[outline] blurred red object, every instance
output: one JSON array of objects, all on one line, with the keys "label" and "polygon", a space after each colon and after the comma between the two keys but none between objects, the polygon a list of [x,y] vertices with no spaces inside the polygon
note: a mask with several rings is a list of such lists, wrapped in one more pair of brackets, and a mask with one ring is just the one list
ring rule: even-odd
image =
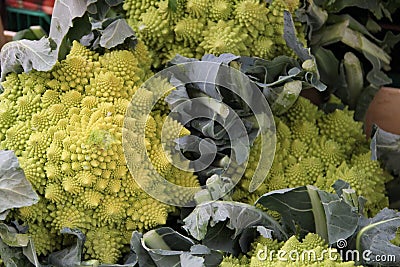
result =
[{"label": "blurred red object", "polygon": [[25,9],[35,11],[41,11],[49,15],[52,15],[53,9],[54,4],[55,0],[6,0],[6,6],[17,8]]}]

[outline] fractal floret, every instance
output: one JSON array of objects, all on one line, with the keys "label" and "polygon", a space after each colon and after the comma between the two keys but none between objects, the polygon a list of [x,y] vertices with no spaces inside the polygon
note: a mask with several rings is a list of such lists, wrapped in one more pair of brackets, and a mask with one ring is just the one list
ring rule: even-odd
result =
[{"label": "fractal floret", "polygon": [[324,239],[318,235],[313,233],[308,233],[302,240],[298,240],[296,236],[293,236],[284,242],[278,242],[274,240],[260,236],[251,244],[251,249],[248,253],[248,257],[244,256],[237,258],[230,256],[225,256],[219,267],[230,267],[243,266],[248,267],[291,266],[302,266],[307,267],[316,266],[340,266],[345,267],[356,266],[354,261],[343,262],[340,254],[336,249],[328,247],[328,246]]},{"label": "fractal floret", "polygon": [[[124,117],[131,99],[146,77],[151,75],[148,56],[146,54],[136,55],[144,49],[135,51],[125,50],[116,50],[100,55],[90,51],[74,40],[71,52],[49,72],[32,71],[28,73],[16,74],[9,74],[3,83],[4,93],[0,95],[0,109],[1,123],[0,148],[4,150],[14,150],[25,173],[26,177],[40,196],[40,201],[33,206],[21,208],[12,213],[13,219],[22,221],[27,227],[39,255],[46,255],[63,247],[66,237],[60,234],[60,230],[65,227],[80,229],[86,236],[84,259],[96,259],[104,263],[116,263],[129,243],[132,231],[137,230],[143,231],[166,223],[167,215],[174,209],[154,199],[143,191],[134,180],[142,177],[132,177],[127,165],[122,144]],[[140,121],[146,125],[149,139],[145,142],[154,145],[147,147],[152,163],[157,171],[168,173],[169,180],[181,186],[198,186],[197,177],[190,173],[181,173],[173,169],[164,154],[156,133],[163,123],[168,132],[182,136],[190,133],[176,121],[166,119],[168,107],[160,102],[154,109],[152,119]],[[144,94],[137,103],[131,103],[131,107],[139,109],[146,104],[148,96]],[[150,97],[157,95],[157,86],[148,90]],[[143,176],[148,175],[145,166],[141,166]],[[166,80],[157,83],[166,86]]]},{"label": "fractal floret", "polygon": [[[296,18],[295,12],[300,6],[300,1],[293,1],[275,0],[271,1],[251,0],[237,0],[233,1],[223,0],[178,0],[172,9],[167,0],[157,1],[145,1],[127,0],[123,7],[126,12],[127,21],[137,33],[139,39],[152,50],[153,66],[157,68],[174,58],[177,53],[187,57],[201,58],[205,54],[212,54],[219,55],[223,53],[231,53],[244,56],[255,56],[270,59],[280,55],[295,56],[294,52],[287,47],[283,37],[284,27],[284,10],[290,11],[293,17]],[[300,41],[305,45],[306,43],[304,30],[300,22],[295,21],[295,27]]]},{"label": "fractal floret", "polygon": [[345,109],[326,114],[321,111],[307,99],[300,97],[295,103],[293,107],[284,114],[275,118],[276,122],[277,143],[274,161],[270,170],[263,184],[251,194],[248,191],[248,186],[252,178],[251,174],[257,164],[251,161],[257,160],[260,149],[260,143],[255,141],[250,151],[249,163],[244,175],[232,196],[234,200],[253,204],[255,200],[263,194],[270,191],[288,187],[295,187],[307,185],[315,185],[321,189],[333,192],[332,185],[339,179],[344,180],[355,190],[357,194],[366,198],[365,210],[368,216],[373,216],[381,209],[388,206],[388,199],[386,195],[385,183],[394,178],[381,168],[379,162],[372,160],[366,138],[362,133],[362,124],[353,120],[353,113]]}]

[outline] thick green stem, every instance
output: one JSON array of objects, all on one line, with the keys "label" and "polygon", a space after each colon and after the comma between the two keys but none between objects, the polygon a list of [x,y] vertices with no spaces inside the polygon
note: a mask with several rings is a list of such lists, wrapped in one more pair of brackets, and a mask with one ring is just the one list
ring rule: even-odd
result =
[{"label": "thick green stem", "polygon": [[364,86],[364,78],[362,69],[360,61],[352,52],[347,52],[344,56],[343,64],[346,74],[346,79],[348,90],[349,99],[348,100],[350,109],[354,109],[357,102],[359,96]]},{"label": "thick green stem", "polygon": [[311,203],[314,219],[316,231],[316,233],[326,240],[328,242],[329,242],[328,237],[328,232],[326,218],[325,212],[320,198],[318,193],[318,189],[314,186],[307,186],[307,190],[311,201]]},{"label": "thick green stem", "polygon": [[378,58],[384,63],[388,65],[390,64],[391,57],[382,49],[370,41],[361,33],[353,30],[349,28],[349,21],[345,19],[345,21],[329,26],[323,29],[314,36],[317,43],[322,46],[331,44],[340,41],[358,51],[367,53],[372,55]]},{"label": "thick green stem", "polygon": [[154,230],[148,232],[143,235],[143,239],[145,242],[146,246],[150,248],[155,249],[171,250],[171,249],[165,242],[161,236]]}]

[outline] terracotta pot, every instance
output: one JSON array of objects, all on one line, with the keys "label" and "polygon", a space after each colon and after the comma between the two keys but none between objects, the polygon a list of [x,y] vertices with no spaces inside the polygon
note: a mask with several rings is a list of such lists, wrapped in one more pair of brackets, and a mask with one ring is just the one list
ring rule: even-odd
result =
[{"label": "terracotta pot", "polygon": [[374,97],[366,113],[365,122],[365,131],[368,137],[370,136],[372,125],[375,124],[384,130],[396,134],[400,134],[400,88],[386,87],[381,87]]}]

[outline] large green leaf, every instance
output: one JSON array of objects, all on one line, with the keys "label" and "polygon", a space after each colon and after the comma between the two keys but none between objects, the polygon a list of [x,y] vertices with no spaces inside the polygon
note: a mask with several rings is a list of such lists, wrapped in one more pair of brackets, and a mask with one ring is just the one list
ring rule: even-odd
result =
[{"label": "large green leaf", "polygon": [[197,256],[196,256],[189,254],[188,254],[185,253],[180,255],[180,262],[181,266],[186,266],[201,267],[205,266],[204,263],[204,258]]},{"label": "large green leaf", "polygon": [[370,84],[370,85],[364,88],[361,95],[358,98],[355,110],[354,119],[360,121],[364,121],[366,113],[367,110],[375,95],[378,91],[380,88],[380,86],[375,86],[377,85]]},{"label": "large green leaf", "polygon": [[286,10],[284,10],[284,38],[288,47],[295,51],[296,55],[303,61],[310,59],[312,59],[312,56],[307,48],[306,49],[296,36],[296,31],[292,17],[290,12]]},{"label": "large green leaf", "polygon": [[57,47],[57,52],[69,30],[73,25],[73,19],[78,17],[82,17],[85,13],[88,6],[92,1],[70,0],[57,0],[54,6],[50,28],[49,37],[56,43]]},{"label": "large green leaf", "polygon": [[[357,101],[364,88],[364,74],[362,68],[361,63],[358,57],[354,53],[350,52],[346,52],[344,56],[341,68],[345,74],[347,86],[340,88],[341,90],[337,92],[337,93],[345,104],[349,105],[349,108],[353,110],[356,106]],[[339,93],[342,95],[340,97]]]},{"label": "large green leaf", "polygon": [[[346,0],[318,0],[314,2],[316,2],[320,5],[323,5],[329,12],[336,13],[346,8],[351,7],[356,7],[368,10],[372,12],[376,18],[380,19],[384,17],[385,16],[390,18],[390,13],[383,3],[385,1],[375,0],[354,0],[350,1]],[[387,1],[390,2],[392,1]]]},{"label": "large green leaf", "polygon": [[1,81],[5,80],[5,75],[11,72],[19,72],[22,70],[27,72],[33,69],[41,71],[49,71],[57,61],[57,53],[54,42],[52,45],[52,40],[47,38],[43,38],[39,40],[25,40],[13,41],[5,44],[1,50],[0,54],[1,66]]},{"label": "large green leaf", "polygon": [[39,196],[36,194],[28,180],[26,178],[23,171],[19,166],[18,160],[13,151],[0,151],[0,214],[10,209],[14,208],[18,208],[26,206],[30,206],[38,202]]},{"label": "large green leaf", "polygon": [[[60,233],[74,236],[76,239],[76,243],[70,246],[59,251],[54,252],[49,255],[47,261],[50,266],[55,267],[82,267],[86,266],[101,267],[132,267],[136,266],[137,261],[137,257],[131,253],[132,254],[126,255],[129,256],[125,259],[123,264],[112,264],[102,263],[98,260],[92,260],[82,261],[83,246],[86,239],[85,235],[78,229],[63,228]],[[102,240],[98,240],[98,242],[102,242]]]},{"label": "large green leaf", "polygon": [[[357,249],[362,255],[366,254],[368,256],[362,258],[363,264],[385,266],[399,266],[400,262],[400,248],[389,241],[396,237],[396,232],[400,225],[400,212],[399,212],[385,208],[378,213],[375,217],[368,219],[365,226],[361,229],[357,235],[356,244]],[[386,256],[386,261],[382,260]]]},{"label": "large green leaf", "polygon": [[[225,163],[231,165],[236,164],[241,165],[247,163],[250,146],[257,135],[261,133],[263,145],[271,144],[270,149],[263,150],[263,159],[268,151],[274,151],[274,135],[266,137],[267,133],[274,132],[274,122],[266,100],[263,96],[261,90],[243,73],[218,61],[207,59],[211,61],[199,61],[186,63],[178,65],[173,69],[179,69],[171,74],[170,82],[177,88],[166,97],[166,101],[169,105],[172,111],[170,115],[183,124],[192,132],[191,136],[180,139],[178,143],[181,150],[191,152],[192,157],[191,168],[202,171],[197,175],[204,181],[214,174],[221,174],[221,170],[228,167],[220,165]],[[265,172],[260,175],[256,172],[252,181],[251,186],[256,188],[265,178]],[[179,58],[179,63],[187,61],[183,58]],[[257,118],[251,122],[249,118]],[[264,168],[269,168],[266,162]],[[205,161],[211,158],[211,162]],[[232,164],[226,158],[231,159]],[[230,54],[227,58],[232,58]]]},{"label": "large green leaf", "polygon": [[28,234],[22,234],[18,233],[16,229],[3,223],[0,223],[0,258],[4,259],[7,265],[5,266],[29,266],[42,267],[40,265],[35,251],[33,242]]},{"label": "large green leaf", "polygon": [[50,264],[54,265],[56,267],[73,267],[79,265],[81,261],[81,257],[83,245],[85,241],[85,237],[83,233],[78,230],[74,230],[67,228],[63,228],[61,231],[62,234],[71,234],[76,236],[76,244],[62,250],[50,254],[48,259]]},{"label": "large green leaf", "polygon": [[[13,72],[27,72],[33,69],[40,71],[50,71],[57,61],[63,59],[69,50],[72,40],[86,40],[87,46],[96,37],[101,46],[108,49],[122,43],[127,39],[131,40],[133,46],[135,38],[133,30],[128,26],[124,19],[117,19],[115,14],[111,24],[106,24],[104,29],[98,30],[92,27],[89,17],[98,21],[109,21],[106,16],[112,8],[121,4],[122,0],[59,0],[55,2],[50,27],[49,37],[45,37],[38,41],[24,40],[10,42],[6,44],[0,52],[1,68],[1,82],[5,79],[6,74]],[[88,41],[88,34],[94,37]],[[91,30],[97,32],[95,36]]]},{"label": "large green leaf", "polygon": [[16,247],[11,247],[6,244],[0,239],[0,255],[3,262],[7,267],[17,267],[21,266],[28,267],[34,266],[23,254],[22,250],[20,248]]},{"label": "large green leaf", "polygon": [[[261,159],[267,159],[268,153],[274,150],[274,135],[270,133],[275,131],[266,128],[272,128],[273,120],[261,117],[266,114],[269,107],[263,107],[265,101],[259,100],[266,98],[275,114],[286,112],[296,100],[302,89],[315,88],[325,91],[326,87],[317,79],[319,76],[312,56],[306,50],[301,50],[309,56],[304,55],[305,61],[301,64],[292,58],[281,56],[270,61],[261,59],[229,54],[223,54],[217,57],[213,55],[204,55],[201,61],[178,56],[171,61],[169,65],[177,65],[182,69],[182,73],[173,73],[170,81],[176,88],[166,97],[166,101],[177,116],[175,118],[186,126],[193,134],[189,137],[182,138],[178,141],[179,149],[193,153],[196,159],[200,157],[200,141],[210,146],[204,147],[204,151],[213,151],[205,148],[215,146],[218,152],[213,164],[203,171],[197,173],[202,181],[207,179],[214,174],[221,174],[221,170],[225,167],[220,164],[225,157],[236,160],[239,165],[245,162],[247,158],[249,147],[247,143],[251,144],[257,135],[261,133],[263,146]],[[249,191],[253,191],[265,178],[265,174],[269,167],[266,161],[262,161],[263,170],[256,172],[249,186]],[[244,128],[238,131],[228,131],[240,125],[239,121],[243,123]],[[248,76],[238,75],[237,69]],[[207,138],[212,139],[214,144],[209,143]],[[240,120],[236,120],[235,113],[239,116]],[[231,150],[236,153],[230,155]],[[226,89],[232,89],[233,93]]]},{"label": "large green leaf", "polygon": [[334,92],[338,90],[344,90],[347,86],[345,76],[340,73],[339,61],[331,50],[325,48],[323,47],[317,46],[312,48],[312,51],[315,56],[318,69],[321,77],[321,81],[328,85],[329,85],[329,92]]},{"label": "large green leaf", "polygon": [[373,132],[371,143],[372,159],[374,160],[378,160],[383,163],[384,167],[389,171],[394,173],[396,175],[400,175],[400,164],[399,166],[400,158],[400,136],[386,131],[376,126]]},{"label": "large green leaf", "polygon": [[116,14],[114,14],[110,15],[110,9],[119,5],[123,3],[123,0],[89,0],[92,2],[88,7],[88,12],[89,12],[91,17],[92,17],[96,20],[101,21],[105,19],[107,15],[110,16],[116,16]]},{"label": "large green leaf", "polygon": [[128,24],[125,19],[119,19],[114,21],[109,25],[102,31],[102,35],[100,38],[100,45],[105,48],[110,49],[120,44],[124,43],[125,39],[129,38],[130,37],[134,37],[134,32],[132,29]]},{"label": "large green leaf", "polygon": [[302,23],[306,25],[309,29],[307,32],[309,32],[308,39],[310,39],[312,35],[312,32],[317,30],[319,29],[324,25],[328,18],[328,14],[327,11],[322,8],[315,3],[315,1],[308,1],[307,5],[303,8],[298,9],[296,12],[296,16]]},{"label": "large green leaf", "polygon": [[346,239],[351,236],[356,232],[359,219],[360,215],[356,212],[354,212],[353,206],[348,203],[337,195],[328,193],[323,191],[318,191],[325,213],[329,244],[336,244],[339,240]]},{"label": "large green leaf", "polygon": [[[222,254],[203,245],[197,244],[192,240],[168,227],[162,227],[145,233],[141,239],[141,247],[136,250],[139,260],[139,266],[149,266],[166,267],[177,266],[175,267],[184,266],[200,267],[207,266],[218,266],[222,259]],[[141,255],[144,257],[145,261],[141,261]],[[148,254],[148,256],[144,254],[144,249]],[[138,244],[137,239],[135,242],[137,247]],[[135,239],[140,236],[136,235]]]},{"label": "large green leaf", "polygon": [[183,228],[197,240],[203,240],[203,243],[212,248],[217,248],[232,253],[237,253],[237,248],[240,237],[245,230],[258,226],[262,226],[273,231],[273,236],[281,240],[289,238],[278,222],[266,213],[255,207],[244,203],[229,201],[216,201],[203,203],[197,206],[192,213],[183,220],[184,224]]},{"label": "large green leaf", "polygon": [[283,189],[272,191],[265,194],[258,199],[256,203],[260,204],[269,209],[277,211],[282,215],[282,221],[285,227],[288,228],[291,233],[296,233],[296,224],[298,224],[301,228],[307,232],[315,232],[315,225],[313,212],[311,200],[306,186],[302,187]]},{"label": "large green leaf", "polygon": [[[395,35],[390,31],[379,26],[387,20],[381,20],[385,17],[389,18],[399,5],[398,1],[360,0],[347,1],[343,0],[317,0],[310,1],[298,10],[302,22],[306,22],[309,29],[309,41],[312,52],[316,57],[318,69],[321,75],[321,81],[328,85],[330,92],[338,96],[344,104],[349,104],[351,109],[355,109],[355,120],[364,120],[365,113],[377,89],[384,85],[390,84],[391,80],[386,73],[390,68],[391,62],[391,52],[395,44],[400,41],[400,35]],[[344,60],[344,64],[338,64]],[[354,56],[349,57],[353,52]]]},{"label": "large green leaf", "polygon": [[313,186],[304,186],[295,188],[283,189],[270,192],[265,194],[258,199],[256,203],[258,203],[269,209],[276,211],[280,213],[282,222],[291,234],[299,234],[303,236],[309,232],[315,232],[324,238],[330,244],[335,244],[338,240],[350,238],[356,232],[360,215],[359,210],[359,202],[351,203],[342,197],[342,190],[348,188],[348,184],[344,185],[342,181],[337,181],[334,186],[337,190],[337,194],[330,193],[320,190]]},{"label": "large green leaf", "polygon": [[3,242],[9,246],[16,247],[23,247],[28,245],[29,241],[29,236],[25,234],[21,234],[17,233],[15,229],[12,227],[10,227],[3,223],[0,223],[0,237]]},{"label": "large green leaf", "polygon": [[57,62],[61,45],[69,30],[73,25],[73,18],[81,17],[85,14],[88,4],[92,1],[70,0],[59,0],[55,2],[51,21],[49,37],[38,41],[24,40],[10,42],[5,45],[0,52],[1,68],[1,76],[0,80],[3,81],[7,73],[14,72],[18,72],[22,70],[27,72],[33,69],[40,71],[46,71],[51,70],[55,63]]},{"label": "large green leaf", "polygon": [[155,267],[157,266],[152,259],[143,246],[141,241],[143,236],[143,234],[137,231],[132,232],[132,237],[130,243],[131,249],[136,256],[138,263],[139,267]]}]

